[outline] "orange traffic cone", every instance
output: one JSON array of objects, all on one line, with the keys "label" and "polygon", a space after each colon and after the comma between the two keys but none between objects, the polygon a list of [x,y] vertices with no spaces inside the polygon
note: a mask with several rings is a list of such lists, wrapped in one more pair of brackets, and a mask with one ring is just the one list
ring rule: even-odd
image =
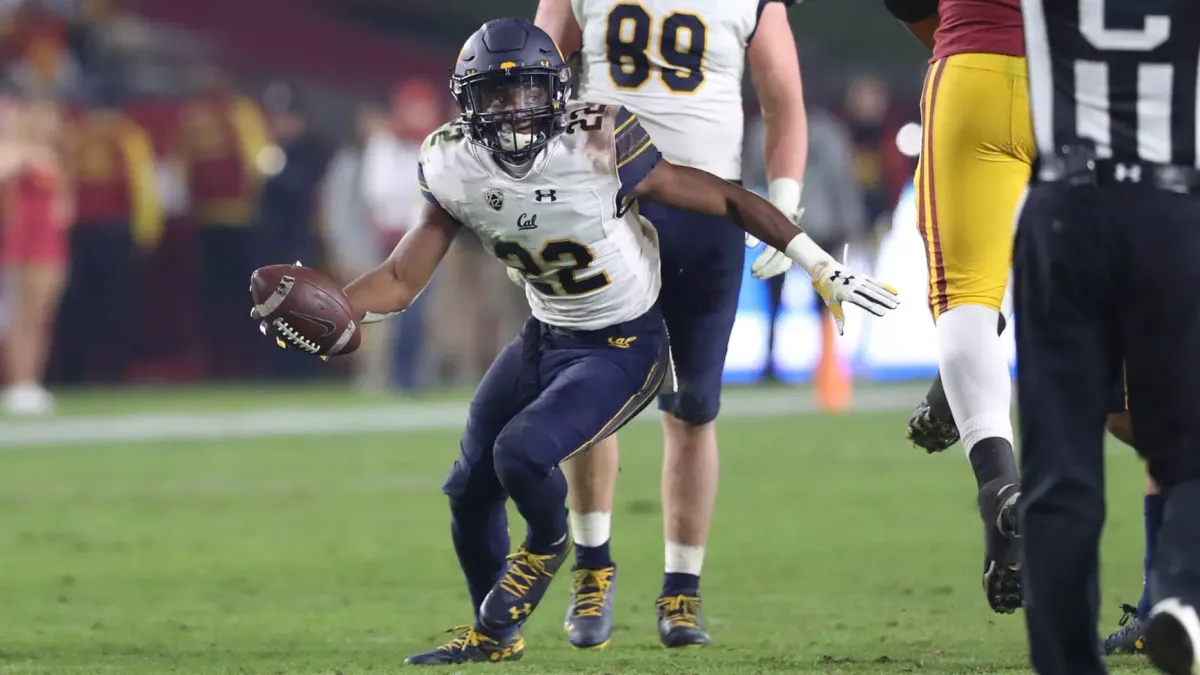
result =
[{"label": "orange traffic cone", "polygon": [[814,375],[815,392],[819,409],[824,412],[845,412],[849,408],[852,397],[853,382],[848,366],[838,356],[836,327],[831,316],[822,312],[821,319],[821,356]]}]

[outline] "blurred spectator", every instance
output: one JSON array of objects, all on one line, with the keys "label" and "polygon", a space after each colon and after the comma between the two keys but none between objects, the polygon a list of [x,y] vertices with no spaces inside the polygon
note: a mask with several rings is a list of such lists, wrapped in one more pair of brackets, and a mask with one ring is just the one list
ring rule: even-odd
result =
[{"label": "blurred spectator", "polygon": [[530,311],[524,290],[508,280],[504,267],[482,245],[477,235],[465,232],[457,237],[439,270],[440,279],[438,293],[431,308],[430,324],[436,327],[436,353],[430,355],[442,380],[458,386],[475,386],[503,347],[517,334]]},{"label": "blurred spectator", "polygon": [[[808,113],[809,133],[809,151],[805,173],[802,203],[804,210],[801,225],[818,244],[840,259],[844,244],[862,241],[869,229],[864,197],[856,169],[855,146],[846,126],[826,111],[810,108]],[[761,151],[748,152],[744,176],[748,185],[765,192],[767,182]],[[781,310],[784,283],[787,275],[778,275],[768,280],[769,294],[769,326],[775,326]],[[750,123],[745,142],[746,148],[762,148],[765,128],[760,116]],[[766,378],[775,379],[775,329],[768,332],[768,358]],[[827,312],[823,302],[816,298],[818,312]],[[832,353],[832,345],[826,344],[822,353]],[[831,333],[823,338],[830,342],[834,337]]]},{"label": "blurred spectator", "polygon": [[234,94],[223,74],[213,68],[202,72],[202,92],[183,108],[174,152],[186,176],[191,219],[197,227],[196,247],[201,267],[203,328],[209,374],[218,378],[235,378],[254,371],[255,354],[261,355],[261,339],[252,328],[245,311],[249,274],[263,263],[255,224],[263,181],[258,162],[270,139],[259,105],[248,99]]},{"label": "blurred spectator", "polygon": [[[267,177],[263,187],[258,218],[261,260],[282,263],[301,261],[311,266],[317,263],[318,240],[314,222],[314,201],[328,162],[328,151],[308,127],[307,112],[295,91],[282,84],[272,84],[264,94],[263,103],[272,144],[261,150],[258,160],[259,169]],[[274,352],[274,375],[290,379],[315,378],[320,372],[320,362],[303,355],[279,350]]]},{"label": "blurred spectator", "polygon": [[103,32],[110,26],[123,0],[42,0],[54,4],[64,5],[62,12],[68,21],[68,31],[67,35],[69,50],[87,78],[96,75],[101,65],[99,62],[103,55]]},{"label": "blurred spectator", "polygon": [[[77,209],[76,223],[71,232],[71,272],[56,333],[56,372],[64,381],[113,383],[123,381],[134,341],[136,281],[140,266],[139,252],[150,252],[158,243],[163,231],[163,215],[156,183],[154,150],[147,132],[119,109],[124,99],[114,82],[96,90],[91,109],[83,111],[73,122],[68,139],[68,164],[74,180]],[[95,326],[105,326],[103,331],[90,330]]]},{"label": "blurred spectator", "polygon": [[883,80],[873,75],[860,75],[851,80],[846,90],[844,116],[854,145],[856,171],[864,194],[869,222],[876,223],[886,219],[903,186],[911,176],[908,160],[897,150],[894,141],[898,127],[891,118],[889,88]]},{"label": "blurred spectator", "polygon": [[5,23],[0,40],[0,57],[9,62],[9,76],[26,91],[47,97],[68,93],[82,83],[82,73],[78,62],[72,54],[70,36],[71,26],[66,17],[48,0],[26,0]]},{"label": "blurred spectator", "polygon": [[347,283],[375,267],[379,261],[377,234],[372,224],[364,194],[363,165],[364,146],[372,131],[386,127],[386,116],[379,108],[367,105],[360,108],[357,114],[354,137],[339,149],[330,162],[322,187],[322,219],[324,223],[330,262],[336,276],[342,281]]},{"label": "blurred spectator", "polygon": [[[419,189],[416,173],[420,148],[424,139],[444,121],[444,108],[433,86],[424,81],[413,80],[402,83],[394,90],[390,122],[387,127],[373,129],[366,143],[363,172],[365,197],[372,220],[379,229],[380,261],[388,254],[407,230],[414,226],[425,203]],[[401,391],[414,392],[423,386],[422,359],[425,347],[426,311],[436,278],[406,311],[392,321],[394,346],[393,383]]]},{"label": "blurred spectator", "polygon": [[9,302],[6,365],[11,384],[0,403],[8,414],[44,414],[52,411],[53,399],[43,386],[55,318],[66,275],[68,249],[67,230],[73,219],[73,206],[68,177],[62,154],[62,125],[59,111],[52,102],[38,102],[24,105],[15,116],[13,133],[5,132],[2,144],[6,171],[4,182],[3,242],[0,257],[5,273],[5,293]]},{"label": "blurred spectator", "polygon": [[[354,137],[337,151],[327,170],[322,188],[321,203],[329,263],[340,283],[348,283],[376,266],[380,260],[378,235],[370,217],[365,196],[363,169],[364,148],[369,137],[376,130],[387,129],[387,116],[380,108],[369,105],[359,108]],[[391,346],[384,338],[389,335],[387,322],[363,326],[364,342],[353,360],[356,384],[362,389],[383,390],[387,385],[388,352]]]}]

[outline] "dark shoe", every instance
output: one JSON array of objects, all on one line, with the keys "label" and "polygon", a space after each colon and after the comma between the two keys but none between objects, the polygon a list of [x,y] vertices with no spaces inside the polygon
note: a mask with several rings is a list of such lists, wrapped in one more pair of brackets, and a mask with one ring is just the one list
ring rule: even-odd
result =
[{"label": "dark shoe", "polygon": [[564,624],[570,643],[576,648],[599,649],[609,646],[613,629],[613,608],[616,586],[616,566],[597,569],[574,568],[570,602]]},{"label": "dark shoe", "polygon": [[490,662],[514,661],[522,659],[525,643],[519,632],[506,640],[498,640],[487,636],[470,626],[460,626],[447,631],[457,635],[453,640],[434,649],[407,657],[403,663],[410,665],[454,665],[477,662]]},{"label": "dark shoe", "polygon": [[669,648],[695,646],[706,646],[712,644],[712,640],[705,630],[701,613],[701,599],[699,595],[690,595],[682,594],[673,596],[660,596],[657,601],[658,630],[662,644]]},{"label": "dark shoe", "polygon": [[516,627],[526,619],[539,604],[558,570],[568,558],[571,550],[570,539],[560,552],[549,554],[535,554],[521,546],[517,552],[508,556],[504,574],[484,599],[479,611],[479,620],[484,629],[500,631]]}]

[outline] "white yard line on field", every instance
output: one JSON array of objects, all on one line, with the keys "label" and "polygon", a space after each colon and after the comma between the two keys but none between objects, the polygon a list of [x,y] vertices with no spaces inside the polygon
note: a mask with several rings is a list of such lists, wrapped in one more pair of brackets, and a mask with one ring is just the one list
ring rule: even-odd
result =
[{"label": "white yard line on field", "polygon": [[[267,408],[244,411],[177,413],[148,413],[0,421],[0,450],[14,450],[39,446],[86,445],[170,440],[304,436],[357,433],[404,432],[457,429],[464,423],[467,411],[466,402],[432,403],[413,401],[398,401],[394,403],[363,406],[322,408],[316,407]],[[818,413],[809,389],[731,389],[722,396],[722,417],[731,419],[775,417]],[[852,410],[856,412],[907,411],[919,401],[928,385],[918,385],[863,389],[855,394]],[[657,420],[653,407],[634,421],[642,422]]]}]

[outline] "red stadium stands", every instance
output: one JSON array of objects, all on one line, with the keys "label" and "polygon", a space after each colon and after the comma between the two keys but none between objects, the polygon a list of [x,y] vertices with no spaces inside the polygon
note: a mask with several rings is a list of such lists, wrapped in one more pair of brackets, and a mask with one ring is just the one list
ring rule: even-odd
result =
[{"label": "red stadium stands", "polygon": [[447,71],[452,54],[434,53],[406,46],[398,40],[326,17],[307,4],[288,0],[207,0],[197,3],[174,0],[139,0],[139,12],[148,18],[203,33],[216,41],[227,51],[254,70],[321,80],[348,89],[364,89],[386,86],[406,76],[435,74]]}]

